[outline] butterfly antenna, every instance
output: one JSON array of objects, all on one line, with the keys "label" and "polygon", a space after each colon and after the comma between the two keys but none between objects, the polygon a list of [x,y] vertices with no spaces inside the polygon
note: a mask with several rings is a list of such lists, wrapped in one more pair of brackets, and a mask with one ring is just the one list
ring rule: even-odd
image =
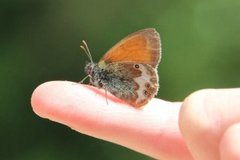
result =
[{"label": "butterfly antenna", "polygon": [[91,53],[86,42],[84,40],[82,41],[83,45],[80,45],[80,48],[82,48],[92,63],[93,63],[93,59],[92,58]]}]

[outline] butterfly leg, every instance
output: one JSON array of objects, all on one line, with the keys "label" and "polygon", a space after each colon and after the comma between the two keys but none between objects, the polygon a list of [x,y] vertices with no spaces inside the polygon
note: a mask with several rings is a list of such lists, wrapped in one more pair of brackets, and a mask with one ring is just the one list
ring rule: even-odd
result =
[{"label": "butterfly leg", "polygon": [[104,88],[105,92],[105,97],[107,106],[109,103],[108,104],[107,93],[107,89]]},{"label": "butterfly leg", "polygon": [[89,79],[89,75],[86,76],[79,82],[78,83],[82,84],[88,77]]}]

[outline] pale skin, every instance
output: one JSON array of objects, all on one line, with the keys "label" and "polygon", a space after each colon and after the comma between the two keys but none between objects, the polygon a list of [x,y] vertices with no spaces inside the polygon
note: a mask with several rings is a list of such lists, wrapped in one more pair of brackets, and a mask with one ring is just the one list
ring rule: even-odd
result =
[{"label": "pale skin", "polygon": [[41,117],[66,125],[79,132],[85,134],[121,145],[156,159],[167,160],[240,160],[240,88],[232,89],[206,89],[195,92],[191,94],[181,102],[170,102],[155,98],[150,101],[147,105],[140,109],[136,109],[107,93],[107,104],[104,90],[100,90],[90,86],[66,81],[51,81],[43,84],[36,88],[32,96],[31,102],[34,112]]}]

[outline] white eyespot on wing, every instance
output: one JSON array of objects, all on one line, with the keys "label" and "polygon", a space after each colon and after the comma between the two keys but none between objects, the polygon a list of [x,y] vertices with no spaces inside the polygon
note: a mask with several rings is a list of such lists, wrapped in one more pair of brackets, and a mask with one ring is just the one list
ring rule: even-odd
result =
[{"label": "white eyespot on wing", "polygon": [[[157,70],[148,65],[143,64],[139,64],[138,63],[139,67],[138,69],[142,72],[140,76],[133,79],[138,85],[139,87],[136,91],[138,97],[135,103],[140,105],[143,104],[143,105],[147,103],[149,100],[155,96],[158,90],[158,79]],[[146,87],[147,86],[149,87]]]}]

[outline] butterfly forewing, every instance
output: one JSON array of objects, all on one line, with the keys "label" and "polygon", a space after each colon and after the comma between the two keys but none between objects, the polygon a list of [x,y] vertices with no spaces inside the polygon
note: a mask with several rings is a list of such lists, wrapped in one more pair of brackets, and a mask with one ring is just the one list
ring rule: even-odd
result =
[{"label": "butterfly forewing", "polygon": [[122,40],[113,47],[104,55],[100,61],[104,61],[106,63],[113,63],[130,62],[148,64],[155,68],[158,64],[159,63],[161,54],[160,55],[161,50],[160,45],[160,38],[158,33],[155,29],[151,28],[147,28],[149,29],[144,29],[131,34]]}]

